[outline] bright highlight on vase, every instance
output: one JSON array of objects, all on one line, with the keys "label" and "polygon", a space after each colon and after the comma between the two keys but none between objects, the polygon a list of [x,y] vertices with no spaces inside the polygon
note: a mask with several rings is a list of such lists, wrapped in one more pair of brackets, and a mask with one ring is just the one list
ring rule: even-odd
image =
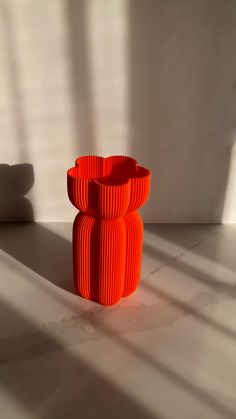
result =
[{"label": "bright highlight on vase", "polygon": [[77,159],[75,167],[69,169],[67,173],[68,195],[73,205],[80,211],[75,219],[73,229],[73,263],[75,288],[80,296],[99,302],[104,305],[111,305],[116,303],[123,297],[130,295],[137,287],[140,281],[143,240],[143,222],[138,210],[147,201],[150,191],[150,179],[151,175],[148,169],[138,165],[136,160],[130,157],[122,156],[112,156],[105,158],[97,156],[84,156]]}]

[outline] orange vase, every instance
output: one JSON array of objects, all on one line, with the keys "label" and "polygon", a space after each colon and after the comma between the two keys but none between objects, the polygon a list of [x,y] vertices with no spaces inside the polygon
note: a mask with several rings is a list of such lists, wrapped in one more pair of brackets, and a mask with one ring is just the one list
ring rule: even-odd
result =
[{"label": "orange vase", "polygon": [[98,302],[104,305],[111,305],[117,303],[121,298],[130,294],[137,288],[140,280],[143,238],[143,222],[138,210],[147,201],[150,190],[150,171],[144,167],[138,166],[136,160],[130,157],[122,156],[113,156],[105,158],[96,156],[85,156],[76,159],[76,165],[67,171],[68,195],[73,205],[80,210],[74,221],[73,232],[73,263],[75,287],[79,295]]}]

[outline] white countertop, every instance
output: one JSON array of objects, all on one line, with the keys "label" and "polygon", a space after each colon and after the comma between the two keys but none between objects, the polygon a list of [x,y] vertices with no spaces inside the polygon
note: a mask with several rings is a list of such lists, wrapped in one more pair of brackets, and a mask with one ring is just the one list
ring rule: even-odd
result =
[{"label": "white countertop", "polygon": [[73,292],[71,258],[71,223],[17,224],[1,224],[0,231],[0,395],[1,419],[26,419],[30,418],[51,419],[123,418],[148,419],[200,419],[236,418],[236,226],[202,225],[146,225],[141,287],[130,297],[124,299],[117,306],[104,307],[76,296]]}]

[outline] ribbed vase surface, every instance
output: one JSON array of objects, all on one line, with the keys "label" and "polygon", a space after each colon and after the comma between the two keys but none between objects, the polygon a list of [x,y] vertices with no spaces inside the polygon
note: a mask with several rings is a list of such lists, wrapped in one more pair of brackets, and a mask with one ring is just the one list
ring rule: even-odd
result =
[{"label": "ribbed vase surface", "polygon": [[78,158],[74,167],[68,170],[67,175],[68,194],[71,202],[80,211],[75,219],[73,227],[73,266],[75,287],[79,295],[98,302],[104,305],[111,305],[117,303],[121,298],[130,294],[136,289],[140,281],[143,239],[143,222],[138,210],[147,201],[150,191],[150,181],[151,175],[148,169],[138,165],[135,159],[125,156],[112,156],[105,158],[97,156],[84,156]]}]

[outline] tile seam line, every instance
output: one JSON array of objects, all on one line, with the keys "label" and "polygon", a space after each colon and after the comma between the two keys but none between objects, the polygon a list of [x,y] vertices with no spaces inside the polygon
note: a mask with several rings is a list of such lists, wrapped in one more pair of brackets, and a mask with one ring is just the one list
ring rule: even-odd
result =
[{"label": "tile seam line", "polygon": [[219,233],[221,229],[219,229],[213,232],[208,236],[204,239],[198,241],[189,246],[178,254],[177,256],[173,257],[170,256],[170,261],[166,263],[165,263],[151,271],[148,275],[143,278],[142,277],[142,281],[146,281],[150,279],[154,274],[159,272],[165,268],[168,267],[174,266],[176,262],[184,256],[191,250],[212,239],[212,237],[217,236]]}]

